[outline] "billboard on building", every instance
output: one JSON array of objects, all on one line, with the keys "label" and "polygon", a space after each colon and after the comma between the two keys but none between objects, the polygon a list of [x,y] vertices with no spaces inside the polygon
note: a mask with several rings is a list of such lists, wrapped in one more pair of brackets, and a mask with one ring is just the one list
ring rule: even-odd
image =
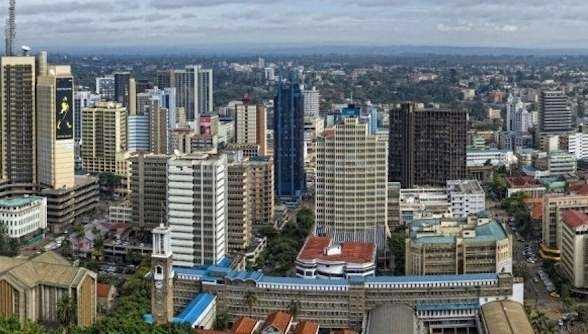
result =
[{"label": "billboard on building", "polygon": [[56,83],[56,139],[72,139],[74,134],[73,109],[73,78],[57,78]]}]

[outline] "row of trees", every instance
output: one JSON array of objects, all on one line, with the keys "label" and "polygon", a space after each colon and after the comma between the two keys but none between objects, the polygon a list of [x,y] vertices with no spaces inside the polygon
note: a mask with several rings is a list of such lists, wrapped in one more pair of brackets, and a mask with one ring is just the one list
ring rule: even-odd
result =
[{"label": "row of trees", "polygon": [[12,257],[18,255],[20,245],[18,240],[13,238],[9,238],[6,226],[0,224],[0,256],[8,256]]}]

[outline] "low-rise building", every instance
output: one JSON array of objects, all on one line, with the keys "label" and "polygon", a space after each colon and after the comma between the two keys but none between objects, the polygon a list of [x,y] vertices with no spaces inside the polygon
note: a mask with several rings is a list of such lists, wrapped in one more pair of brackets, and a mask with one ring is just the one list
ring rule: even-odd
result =
[{"label": "low-rise building", "polygon": [[120,205],[113,205],[109,207],[109,218],[110,222],[115,224],[119,223],[128,224],[132,222],[132,207],[127,203],[123,203]]},{"label": "low-rise building", "polygon": [[583,289],[588,287],[588,268],[585,264],[588,259],[586,252],[588,251],[588,215],[582,211],[574,210],[565,210],[562,215],[562,224],[561,257],[561,266],[567,277],[575,288]]},{"label": "low-rise building", "polygon": [[277,311],[270,314],[266,319],[261,331],[262,334],[285,334],[289,331],[292,324],[293,317],[288,313],[281,311]]},{"label": "low-rise building", "polygon": [[298,277],[312,279],[316,278],[333,279],[340,279],[356,277],[366,277],[375,275],[376,248],[374,244],[361,242],[344,242],[340,244],[333,244],[331,239],[327,237],[310,236],[306,241],[299,253],[296,260],[296,272]]},{"label": "low-rise building", "polygon": [[10,199],[0,200],[0,226],[3,226],[9,238],[16,239],[24,239],[32,237],[41,233],[47,228],[47,203],[46,198],[34,196],[24,196]]},{"label": "low-rise building", "polygon": [[465,218],[470,215],[479,213],[485,211],[486,208],[485,203],[485,193],[478,181],[474,180],[451,180],[447,182],[447,188],[453,216],[457,218]]},{"label": "low-rise building", "polygon": [[480,314],[481,321],[482,333],[489,334],[533,334],[534,331],[527,317],[524,306],[520,303],[508,300],[501,300],[487,303],[482,306]]},{"label": "low-rise building", "polygon": [[504,166],[508,168],[518,163],[517,157],[515,155],[512,150],[484,149],[468,149],[466,153],[466,166],[481,166],[489,164],[493,166]]},{"label": "low-rise building", "polygon": [[504,227],[493,219],[470,216],[467,220],[461,220],[445,218],[439,219],[426,219],[413,221],[410,227],[409,236],[406,240],[405,257],[405,269],[406,275],[434,275],[512,272],[512,239]]},{"label": "low-rise building", "polygon": [[520,176],[518,177],[506,177],[507,185],[507,197],[510,197],[518,193],[524,193],[533,198],[542,198],[546,191],[546,188],[536,179],[530,176]]},{"label": "low-rise building", "polygon": [[69,297],[75,309],[74,323],[79,326],[90,326],[96,321],[97,298],[96,289],[97,275],[93,272],[81,267],[74,266],[57,254],[52,252],[48,252],[32,258],[20,257],[0,257],[0,316],[5,318],[14,317],[23,322],[27,319],[36,322],[55,322],[59,321],[58,310],[58,305],[63,298]]}]

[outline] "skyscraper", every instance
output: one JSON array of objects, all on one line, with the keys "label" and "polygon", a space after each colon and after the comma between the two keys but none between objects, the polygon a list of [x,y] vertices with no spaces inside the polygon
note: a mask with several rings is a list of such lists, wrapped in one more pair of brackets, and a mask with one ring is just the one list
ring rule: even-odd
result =
[{"label": "skyscraper", "polygon": [[570,132],[573,128],[573,123],[571,110],[567,107],[567,97],[563,91],[542,91],[540,97],[539,129],[542,134],[560,134]]},{"label": "skyscraper", "polygon": [[84,169],[89,173],[95,173],[108,172],[126,175],[126,170],[121,170],[118,163],[127,146],[127,136],[126,121],[127,115],[126,110],[120,103],[110,102],[99,102],[93,107],[86,108],[82,112],[82,142],[81,153]]},{"label": "skyscraper", "polygon": [[160,101],[157,99],[151,99],[148,109],[149,121],[149,126],[150,152],[157,154],[168,154],[168,132],[170,128],[168,124],[168,110],[160,106]]},{"label": "skyscraper", "polygon": [[245,98],[242,103],[235,104],[235,117],[234,121],[235,129],[235,142],[239,144],[257,144],[259,147],[259,155],[267,155],[267,140],[266,131],[267,123],[266,108],[262,105],[251,105],[249,99]]},{"label": "skyscraper", "polygon": [[131,76],[130,72],[118,72],[114,74],[114,98],[116,102],[121,103],[123,107],[128,108],[129,104],[130,82]]},{"label": "skyscraper", "polygon": [[0,111],[1,115],[1,160],[0,167],[2,179],[8,179],[11,183],[26,186],[36,184],[36,127],[35,100],[36,70],[34,57],[24,56],[22,57],[1,57],[0,67],[1,92],[0,97],[2,102]]},{"label": "skyscraper", "polygon": [[168,223],[172,230],[172,245],[174,265],[191,267],[201,265],[218,264],[226,256],[227,240],[226,228],[227,206],[227,159],[225,155],[191,154],[192,155],[173,156],[168,162],[168,192],[167,209]]},{"label": "skyscraper", "polygon": [[387,169],[387,139],[380,136],[369,134],[367,124],[362,123],[356,118],[347,118],[334,127],[324,131],[323,136],[317,137],[317,163],[315,200],[316,210],[315,214],[318,234],[328,234],[335,242],[356,241],[375,243],[381,249],[385,246],[387,219],[388,182]]},{"label": "skyscraper", "polygon": [[277,89],[277,94],[274,100],[274,154],[276,195],[284,202],[299,202],[304,193],[306,181],[304,167],[304,99],[299,84],[282,82]]},{"label": "skyscraper", "polygon": [[132,219],[134,223],[138,225],[141,230],[146,231],[163,223],[167,220],[166,214],[167,186],[167,165],[168,155],[163,155],[138,153],[132,155],[129,159],[129,176],[130,199],[132,210]]},{"label": "skyscraper", "polygon": [[198,65],[191,65],[182,70],[176,70],[174,74],[176,93],[176,106],[185,108],[188,121],[198,120],[197,115],[211,113],[213,109],[213,75],[212,70],[203,69]]},{"label": "skyscraper", "polygon": [[313,89],[307,90],[303,90],[304,100],[304,110],[305,116],[318,116],[320,109],[320,94],[316,87],[311,88]]},{"label": "skyscraper", "polygon": [[45,73],[39,73],[36,90],[37,96],[37,125],[36,129],[37,139],[37,167],[38,181],[41,186],[52,188],[70,188],[74,186],[74,163],[75,159],[74,152],[74,105],[73,96],[74,84],[70,66],[49,66]]},{"label": "skyscraper", "polygon": [[402,187],[410,188],[419,185],[444,186],[447,180],[456,180],[465,178],[466,160],[466,142],[467,126],[466,113],[462,111],[449,109],[430,109],[420,108],[412,103],[402,104],[401,109],[394,109],[390,111],[389,147],[389,181],[401,182]]},{"label": "skyscraper", "polygon": [[81,143],[82,124],[81,119],[81,114],[83,109],[92,106],[97,102],[101,100],[101,96],[94,93],[90,91],[85,90],[81,91],[75,91],[74,94],[74,139],[77,144]]}]

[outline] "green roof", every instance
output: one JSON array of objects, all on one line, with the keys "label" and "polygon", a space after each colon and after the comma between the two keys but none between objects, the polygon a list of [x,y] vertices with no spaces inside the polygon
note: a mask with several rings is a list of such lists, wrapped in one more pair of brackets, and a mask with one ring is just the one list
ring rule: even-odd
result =
[{"label": "green roof", "polygon": [[[455,243],[456,236],[452,235],[428,235],[419,237],[415,236],[422,226],[438,225],[442,222],[438,219],[427,219],[425,220],[419,220],[412,223],[411,230],[411,239],[418,244],[451,244]],[[495,221],[492,221],[488,223],[476,226],[475,230],[476,236],[472,238],[465,238],[463,239],[465,243],[487,242],[494,242],[508,238],[507,237],[507,233],[501,225]]]}]

